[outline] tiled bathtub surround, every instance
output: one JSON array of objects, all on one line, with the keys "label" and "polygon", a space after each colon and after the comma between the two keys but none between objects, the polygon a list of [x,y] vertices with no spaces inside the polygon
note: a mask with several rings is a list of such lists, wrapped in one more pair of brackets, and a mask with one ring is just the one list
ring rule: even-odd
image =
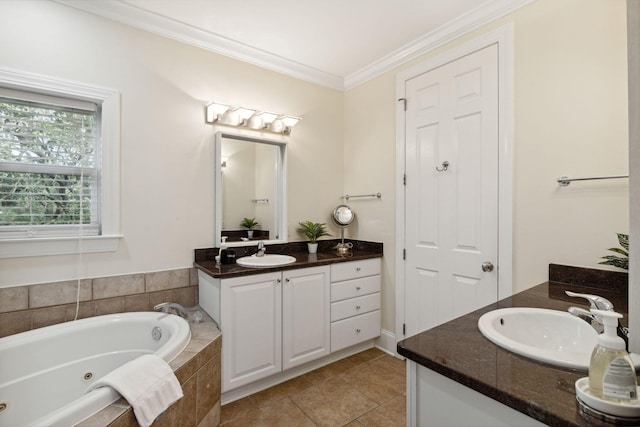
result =
[{"label": "tiled bathtub surround", "polygon": [[[153,423],[153,427],[216,427],[220,424],[221,404],[221,336],[220,332],[209,317],[204,315],[202,323],[196,324],[192,323],[193,312],[200,307],[195,307],[190,310],[189,317],[191,332],[191,340],[185,350],[181,353],[170,363],[183,389],[184,397],[169,408]],[[131,407],[124,399],[121,399],[79,424],[78,427],[137,427],[138,423]]]},{"label": "tiled bathtub surround", "polygon": [[78,295],[78,286],[80,304],[78,318],[83,318],[106,314],[152,310],[156,304],[167,301],[175,302],[189,308],[198,303],[198,284],[197,273],[194,267],[164,271],[58,282],[6,288],[0,288],[0,337],[27,331],[33,329],[73,320],[76,312],[76,299]]}]

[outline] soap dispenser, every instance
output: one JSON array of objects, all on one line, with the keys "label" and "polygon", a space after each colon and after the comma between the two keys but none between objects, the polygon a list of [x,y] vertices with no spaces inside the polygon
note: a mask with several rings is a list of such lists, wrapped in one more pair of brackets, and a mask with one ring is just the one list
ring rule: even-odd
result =
[{"label": "soap dispenser", "polygon": [[222,236],[221,239],[221,243],[219,253],[219,259],[221,263],[224,263],[223,260],[226,259],[227,252],[227,248],[226,243],[227,236]]},{"label": "soap dispenser", "polygon": [[589,368],[589,393],[601,399],[622,404],[629,404],[637,400],[637,381],[634,365],[625,348],[625,341],[617,335],[618,320],[624,316],[616,312],[591,309],[592,313],[599,318],[604,327],[604,332],[598,336],[598,342],[592,353]]}]

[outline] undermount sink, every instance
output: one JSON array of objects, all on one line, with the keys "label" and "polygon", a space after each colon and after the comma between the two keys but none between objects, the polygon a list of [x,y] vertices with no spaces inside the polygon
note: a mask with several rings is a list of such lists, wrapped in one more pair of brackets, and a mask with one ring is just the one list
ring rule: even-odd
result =
[{"label": "undermount sink", "polygon": [[586,322],[566,312],[548,309],[518,307],[499,309],[486,313],[479,319],[478,326],[482,334],[495,344],[520,355],[557,366],[581,370],[588,370],[591,353],[597,342],[597,332]]},{"label": "undermount sink", "polygon": [[247,267],[273,267],[285,265],[293,263],[296,261],[296,258],[291,256],[286,255],[274,254],[266,254],[262,256],[251,255],[239,258],[236,262],[239,265]]}]

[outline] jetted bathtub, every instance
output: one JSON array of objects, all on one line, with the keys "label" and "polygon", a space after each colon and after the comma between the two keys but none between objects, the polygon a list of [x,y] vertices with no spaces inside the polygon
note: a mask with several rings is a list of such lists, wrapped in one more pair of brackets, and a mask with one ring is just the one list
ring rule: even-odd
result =
[{"label": "jetted bathtub", "polygon": [[79,422],[119,399],[120,395],[108,386],[85,393],[91,384],[116,368],[142,355],[154,353],[168,362],[177,356],[186,346],[190,339],[189,323],[176,315],[152,312],[137,312],[99,316],[50,326],[6,337],[0,339],[0,427],[52,426],[69,427]]}]

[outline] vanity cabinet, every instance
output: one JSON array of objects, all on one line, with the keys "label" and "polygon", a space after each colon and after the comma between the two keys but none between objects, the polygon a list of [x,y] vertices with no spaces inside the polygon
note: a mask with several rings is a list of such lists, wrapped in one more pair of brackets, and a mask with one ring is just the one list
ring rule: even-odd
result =
[{"label": "vanity cabinet", "polygon": [[221,289],[220,302],[220,325],[223,339],[222,352],[222,392],[226,391],[282,371],[282,315],[282,287],[281,273],[269,273],[250,276],[220,280]]},{"label": "vanity cabinet", "polygon": [[283,335],[282,350],[283,369],[288,369],[319,358],[328,355],[330,351],[330,288],[329,267],[325,266],[298,270],[283,271],[282,296],[282,331]]},{"label": "vanity cabinet", "polygon": [[330,268],[326,266],[307,268],[217,280],[199,271],[200,305],[209,314],[219,322],[223,337],[222,352],[222,391],[225,392],[321,357],[330,354]]},{"label": "vanity cabinet", "polygon": [[381,325],[381,316],[380,312],[381,300],[380,292],[381,286],[381,262],[379,258],[341,263],[331,264],[331,351],[335,352],[342,349],[379,336]]}]

